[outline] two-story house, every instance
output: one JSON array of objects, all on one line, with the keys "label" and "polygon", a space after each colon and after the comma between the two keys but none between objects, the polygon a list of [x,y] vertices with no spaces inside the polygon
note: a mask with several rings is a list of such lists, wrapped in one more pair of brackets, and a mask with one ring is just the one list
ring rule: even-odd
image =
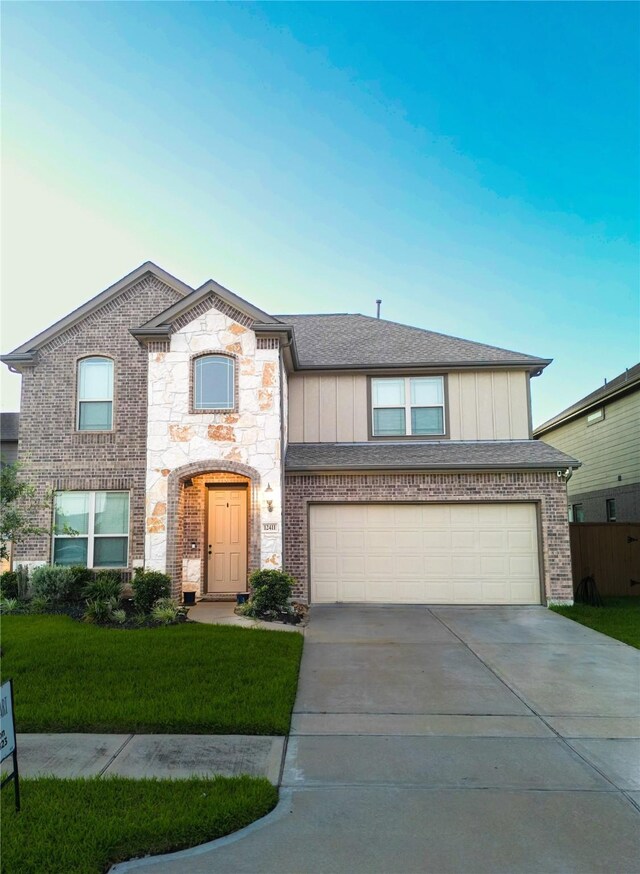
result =
[{"label": "two-story house", "polygon": [[640,522],[640,364],[636,364],[575,403],[535,429],[535,437],[563,451],[579,457],[582,465],[568,483],[569,519],[575,522]]},{"label": "two-story house", "polygon": [[283,567],[298,579],[297,597],[314,602],[533,604],[572,600],[565,474],[577,461],[531,436],[530,383],[550,361],[362,315],[271,315],[210,280],[196,290],[147,262],[65,318],[1,359],[22,375],[19,457],[31,482],[54,495],[50,518],[43,512],[42,524],[51,528],[51,535],[32,538],[17,548],[16,561],[73,563],[130,569],[143,565],[170,573],[176,596],[186,587],[219,597],[247,589],[247,574],[257,567]]}]

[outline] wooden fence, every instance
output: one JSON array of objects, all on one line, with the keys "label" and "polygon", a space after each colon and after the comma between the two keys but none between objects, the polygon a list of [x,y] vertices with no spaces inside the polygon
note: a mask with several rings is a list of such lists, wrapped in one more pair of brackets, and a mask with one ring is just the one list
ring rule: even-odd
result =
[{"label": "wooden fence", "polygon": [[570,523],[570,530],[573,580],[574,591],[581,580],[586,576],[593,576],[601,596],[640,596],[640,524],[626,523]]}]

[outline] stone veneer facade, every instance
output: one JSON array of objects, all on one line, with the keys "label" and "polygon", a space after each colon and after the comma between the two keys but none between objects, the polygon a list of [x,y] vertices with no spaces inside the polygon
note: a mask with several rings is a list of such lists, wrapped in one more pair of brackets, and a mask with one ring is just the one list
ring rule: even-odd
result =
[{"label": "stone veneer facade", "polygon": [[[194,518],[193,501],[199,501],[195,493],[204,488],[207,480],[200,475],[220,472],[217,482],[232,481],[239,476],[250,484],[249,543],[249,571],[259,566],[276,568],[282,566],[282,454],[280,349],[277,341],[257,344],[255,332],[212,306],[172,333],[168,350],[149,352],[148,389],[147,478],[145,554],[146,566],[172,573],[177,592],[182,584],[203,587],[205,568],[202,536],[197,556],[189,554],[189,531],[203,530],[204,522]],[[208,353],[232,355],[236,363],[236,406],[233,411],[196,412],[191,408],[193,359]],[[272,512],[267,514],[264,497],[266,486],[271,485]],[[262,525],[264,521],[276,524],[278,531],[263,533]],[[184,494],[185,481],[195,482],[186,491],[196,490],[192,499]]]},{"label": "stone veneer facade", "polygon": [[573,595],[565,481],[559,480],[555,472],[539,472],[431,473],[349,473],[287,474],[285,494],[285,568],[299,581],[294,596],[306,601],[310,600],[309,581],[309,549],[308,508],[311,503],[386,501],[396,502],[497,501],[519,501],[536,502],[539,507],[539,539],[544,590],[547,602],[572,602]]}]

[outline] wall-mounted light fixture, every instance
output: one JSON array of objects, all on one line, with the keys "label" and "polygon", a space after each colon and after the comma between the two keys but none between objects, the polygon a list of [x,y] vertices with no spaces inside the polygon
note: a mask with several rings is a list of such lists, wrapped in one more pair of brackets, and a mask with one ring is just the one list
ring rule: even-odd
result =
[{"label": "wall-mounted light fixture", "polygon": [[191,478],[183,480],[183,484],[184,488],[187,488],[192,486],[193,485],[193,481]]},{"label": "wall-mounted light fixture", "polygon": [[[267,499],[266,504],[268,512],[273,512],[273,499]],[[273,491],[272,487],[271,486],[269,482],[265,490],[265,493],[272,493]]]}]

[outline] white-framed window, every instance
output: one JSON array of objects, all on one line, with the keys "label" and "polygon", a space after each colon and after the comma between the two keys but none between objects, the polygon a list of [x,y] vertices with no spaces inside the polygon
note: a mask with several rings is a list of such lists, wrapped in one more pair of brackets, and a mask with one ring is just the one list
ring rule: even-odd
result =
[{"label": "white-framed window", "polygon": [[121,491],[62,491],[54,494],[54,510],[53,563],[63,565],[83,565],[90,568],[105,568],[128,567],[129,521],[129,493]]},{"label": "white-framed window", "polygon": [[113,361],[105,357],[90,357],[78,361],[77,388],[78,407],[77,412],[77,430],[82,431],[108,431],[113,429]]},{"label": "white-framed window", "polygon": [[592,425],[605,419],[604,408],[600,408],[587,415],[587,425]]},{"label": "white-framed window", "polygon": [[227,356],[219,355],[205,355],[194,359],[193,366],[193,405],[195,410],[220,410],[233,409],[235,404],[235,360]]},{"label": "white-framed window", "polygon": [[444,378],[442,376],[412,377],[371,378],[372,418],[372,436],[377,437],[408,436],[441,436],[445,434],[445,415]]}]

